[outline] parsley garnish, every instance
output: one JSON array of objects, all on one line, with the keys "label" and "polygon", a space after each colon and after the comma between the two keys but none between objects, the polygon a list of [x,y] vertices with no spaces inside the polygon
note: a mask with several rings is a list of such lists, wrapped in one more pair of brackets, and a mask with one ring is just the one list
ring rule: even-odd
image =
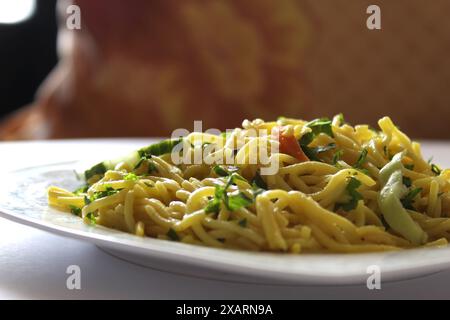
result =
[{"label": "parsley garnish", "polygon": [[363,164],[366,162],[366,158],[367,158],[368,151],[367,149],[363,149],[360,154],[356,162],[353,167],[359,169],[361,169]]},{"label": "parsley garnish", "polygon": [[300,138],[299,143],[303,151],[308,158],[313,161],[320,161],[320,159],[316,156],[320,153],[328,151],[336,147],[336,144],[330,144],[326,146],[322,147],[318,147],[314,148],[308,147],[311,143],[319,134],[323,133],[328,135],[334,139],[334,136],[332,130],[332,122],[327,118],[323,118],[321,119],[317,119],[310,122],[305,125],[310,128],[311,132],[306,133]]},{"label": "parsley garnish", "polygon": [[408,177],[403,177],[403,184],[408,188],[412,186],[412,182],[410,178]]},{"label": "parsley garnish", "polygon": [[414,164],[406,164],[403,166],[407,169],[412,171],[413,169],[414,171]]},{"label": "parsley garnish", "polygon": [[167,233],[167,237],[168,236],[170,240],[175,241],[180,241],[180,239],[177,233],[174,229],[170,228]]},{"label": "parsley garnish", "polygon": [[78,195],[85,194],[87,192],[88,188],[88,186],[84,186],[80,187],[74,191],[72,192],[76,195]]},{"label": "parsley garnish", "polygon": [[235,211],[243,207],[245,207],[253,203],[253,199],[252,199],[247,196],[242,192],[229,196],[227,191],[229,187],[233,184],[235,184],[235,180],[241,180],[246,181],[245,179],[236,173],[232,173],[228,178],[226,185],[224,187],[220,186],[216,186],[214,198],[209,202],[205,209],[205,213],[218,213],[220,210],[220,204],[223,202],[226,208],[231,211]]},{"label": "parsley garnish", "polygon": [[96,223],[96,218],[93,212],[89,212],[88,214],[87,212],[86,218],[88,219],[89,223],[95,225]]},{"label": "parsley garnish", "polygon": [[421,193],[422,189],[423,188],[416,188],[414,189],[409,191],[407,195],[402,199],[401,198],[401,202],[404,208],[407,209],[411,210],[415,210],[415,208],[413,206],[414,200],[417,195]]},{"label": "parsley garnish", "polygon": [[107,169],[103,162],[101,163],[99,163],[88,170],[86,170],[84,174],[85,176],[86,181],[93,177],[97,175],[104,175],[102,174],[106,173]]},{"label": "parsley garnish", "polygon": [[73,205],[69,205],[69,206],[71,213],[79,217],[81,217],[82,212],[81,208],[77,207]]},{"label": "parsley garnish", "polygon": [[139,178],[136,174],[132,173],[127,173],[129,174],[125,175],[124,180],[131,181],[138,181],[139,179]]},{"label": "parsley garnish", "polygon": [[337,209],[341,208],[345,211],[349,211],[354,210],[357,206],[359,200],[363,199],[362,195],[355,189],[357,189],[361,186],[361,182],[357,179],[353,177],[350,177],[349,181],[346,188],[346,191],[350,197],[350,198],[349,202],[345,203],[337,203],[335,209],[336,211]]},{"label": "parsley garnish", "polygon": [[337,151],[336,151],[334,155],[332,160],[332,164],[335,165],[340,161],[343,155],[343,150],[339,150]]},{"label": "parsley garnish", "polygon": [[90,202],[89,203],[98,199],[104,198],[115,194],[122,190],[120,189],[113,189],[112,187],[108,186],[107,186],[104,191],[100,191],[93,194],[90,198]]},{"label": "parsley garnish", "polygon": [[136,170],[140,168],[144,162],[147,162],[148,167],[147,172],[148,174],[152,174],[150,173],[157,171],[157,169],[153,161],[149,159],[151,158],[151,156],[150,154],[149,158],[143,157],[141,157],[141,158],[134,168],[133,170]]},{"label": "parsley garnish", "polygon": [[343,113],[339,113],[341,114],[338,114],[339,125],[341,126],[345,124],[346,123],[345,120]]},{"label": "parsley garnish", "polygon": [[267,190],[268,187],[266,183],[262,178],[259,172],[260,171],[257,171],[252,181],[252,185],[255,189],[259,188],[262,189]]},{"label": "parsley garnish", "polygon": [[238,223],[241,227],[245,228],[247,225],[247,220],[248,219],[244,218],[240,220],[239,219]]},{"label": "parsley garnish", "polygon": [[437,165],[433,164],[431,164],[431,170],[434,174],[439,175],[440,175],[442,171]]}]

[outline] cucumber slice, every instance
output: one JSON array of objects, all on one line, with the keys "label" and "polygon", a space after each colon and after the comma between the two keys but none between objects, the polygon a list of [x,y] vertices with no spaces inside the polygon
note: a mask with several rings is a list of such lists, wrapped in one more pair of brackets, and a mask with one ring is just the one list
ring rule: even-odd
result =
[{"label": "cucumber slice", "polygon": [[84,174],[86,181],[97,175],[102,176],[109,170],[113,170],[119,163],[124,162],[130,166],[130,168],[134,168],[141,158],[151,158],[151,156],[160,156],[172,152],[173,148],[184,140],[180,138],[178,139],[172,139],[164,140],[158,143],[153,144],[143,148],[128,155],[114,160],[109,160],[101,162],[86,170]]},{"label": "cucumber slice", "polygon": [[126,156],[114,160],[110,160],[104,161],[95,165],[89,169],[85,171],[84,175],[86,180],[87,181],[93,177],[98,175],[102,176],[109,170],[113,170],[119,163],[124,162],[133,168],[135,164],[139,161],[140,157],[139,153],[136,151]]},{"label": "cucumber slice", "polygon": [[158,143],[150,145],[147,147],[141,149],[137,152],[140,154],[140,157],[144,157],[148,158],[152,156],[160,156],[166,154],[171,153],[175,146],[176,146],[184,140],[180,138],[178,139],[170,139],[164,140]]}]

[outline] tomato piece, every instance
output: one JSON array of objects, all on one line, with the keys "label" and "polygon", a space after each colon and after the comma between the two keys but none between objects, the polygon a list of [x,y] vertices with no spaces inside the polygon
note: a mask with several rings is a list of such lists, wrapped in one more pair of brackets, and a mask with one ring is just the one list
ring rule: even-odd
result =
[{"label": "tomato piece", "polygon": [[309,159],[305,154],[301,148],[301,147],[294,135],[284,135],[283,132],[283,128],[280,128],[276,131],[280,132],[278,134],[278,138],[280,145],[280,152],[286,154],[290,155],[302,162],[309,161]]}]

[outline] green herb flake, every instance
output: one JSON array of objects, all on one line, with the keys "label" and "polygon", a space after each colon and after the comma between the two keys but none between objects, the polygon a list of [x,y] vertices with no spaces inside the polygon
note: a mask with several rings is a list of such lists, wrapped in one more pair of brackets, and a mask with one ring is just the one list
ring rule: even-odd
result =
[{"label": "green herb flake", "polygon": [[205,208],[205,213],[218,213],[220,210],[220,204],[223,202],[226,208],[231,211],[235,211],[243,207],[245,207],[253,203],[253,199],[250,198],[241,192],[237,194],[229,196],[227,191],[230,186],[235,183],[236,180],[248,181],[237,173],[232,173],[227,179],[226,185],[224,187],[220,186],[215,186],[215,194],[213,199],[211,199]]},{"label": "green herb flake", "polygon": [[349,181],[346,187],[346,191],[350,197],[350,200],[346,203],[337,203],[335,209],[337,211],[340,207],[341,208],[345,211],[349,211],[353,210],[357,207],[358,203],[358,201],[363,199],[362,195],[356,190],[361,186],[361,182],[357,179],[353,177],[350,177]]},{"label": "green herb flake", "polygon": [[257,171],[252,181],[252,185],[256,190],[257,188],[267,190],[268,188],[267,184],[266,183],[263,179],[259,171]]},{"label": "green herb flake", "polygon": [[138,181],[139,179],[139,178],[136,174],[132,173],[128,173],[128,174],[124,176],[124,180],[129,181]]},{"label": "green herb flake", "polygon": [[174,229],[170,228],[167,233],[166,235],[168,236],[170,240],[175,241],[180,241],[180,238],[176,231]]},{"label": "green herb flake", "polygon": [[237,195],[227,196],[225,202],[227,209],[231,211],[235,211],[243,207],[247,207],[253,203],[253,199],[250,198],[240,191]]},{"label": "green herb flake", "polygon": [[433,164],[431,164],[431,170],[434,174],[439,175],[440,175],[442,171],[437,165]]},{"label": "green herb flake", "polygon": [[93,177],[97,175],[103,175],[106,173],[107,169],[103,162],[97,164],[88,170],[86,170],[84,174],[85,176],[86,181]]},{"label": "green herb flake", "polygon": [[90,224],[95,225],[96,223],[96,218],[93,212],[88,212],[90,213],[87,213],[85,218],[87,219]]},{"label": "green herb flake", "polygon": [[330,137],[334,138],[334,135],[332,131],[332,121],[327,118],[319,118],[321,119],[316,119],[306,124],[306,126],[310,128],[314,137],[320,134],[321,133],[323,133],[330,136]]},{"label": "green herb flake", "polygon": [[363,149],[360,154],[356,162],[353,167],[359,169],[361,169],[363,164],[365,163],[367,159],[366,159],[368,154],[368,150],[367,149]]},{"label": "green herb flake", "polygon": [[114,195],[115,194],[122,190],[123,189],[115,189],[110,186],[107,186],[104,191],[95,192],[90,198],[90,202],[89,203],[98,199],[99,199]]},{"label": "green herb flake", "polygon": [[414,169],[414,164],[405,164],[404,167],[409,170],[413,171]]},{"label": "green herb flake", "polygon": [[218,176],[224,177],[229,175],[230,173],[221,166],[218,165],[214,167],[213,170]]},{"label": "green herb flake", "polygon": [[88,189],[88,186],[83,186],[81,187],[80,187],[74,191],[73,192],[74,194],[78,196],[86,193]]},{"label": "green herb flake", "polygon": [[319,134],[323,133],[330,136],[330,137],[334,138],[332,130],[332,123],[330,119],[325,118],[313,120],[305,125],[305,126],[310,128],[312,131],[305,134],[300,138],[299,143],[303,151],[308,158],[313,161],[322,161],[316,156],[320,153],[328,151],[336,147],[335,144],[329,144],[328,146],[322,147],[313,148],[309,147],[312,142]]},{"label": "green herb flake", "polygon": [[69,205],[70,211],[73,214],[79,217],[81,217],[82,213],[82,209],[73,205]]},{"label": "green herb flake", "polygon": [[408,188],[410,188],[412,186],[412,182],[410,178],[408,177],[403,177],[403,184]]},{"label": "green herb flake", "polygon": [[345,120],[343,113],[339,113],[341,114],[338,114],[339,125],[341,126],[345,124],[346,123]]},{"label": "green herb flake", "polygon": [[334,165],[336,165],[342,158],[343,154],[343,150],[337,150],[333,156],[332,163]]},{"label": "green herb flake", "polygon": [[248,219],[244,218],[238,221],[238,225],[239,225],[244,228],[248,227],[247,226],[247,220]]},{"label": "green herb flake", "polygon": [[410,190],[407,195],[403,198],[402,197],[401,202],[404,208],[410,210],[415,210],[415,208],[413,206],[413,205],[415,201],[414,200],[418,194],[419,195],[422,191],[424,189],[420,188],[416,188],[411,190]]}]

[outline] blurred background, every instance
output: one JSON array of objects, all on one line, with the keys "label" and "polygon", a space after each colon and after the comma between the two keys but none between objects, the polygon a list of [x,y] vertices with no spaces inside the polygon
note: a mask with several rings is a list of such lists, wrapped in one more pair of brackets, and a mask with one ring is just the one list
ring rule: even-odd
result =
[{"label": "blurred background", "polygon": [[[359,0],[209,0],[135,0],[128,2],[116,0],[77,1],[23,0],[0,0],[0,140],[72,138],[78,137],[169,136],[176,127],[192,130],[194,120],[203,120],[203,127],[224,129],[239,126],[244,118],[274,119],[279,115],[308,119],[342,113],[351,123],[368,123],[375,126],[378,118],[388,114],[407,133],[415,138],[450,139],[450,35],[450,0],[434,0],[432,4],[422,0],[373,1]],[[381,9],[381,30],[367,30],[367,6],[377,4]],[[78,5],[81,11],[81,30],[68,30],[66,22],[69,17],[67,9],[70,4]]]},{"label": "blurred background", "polygon": [[32,102],[37,89],[47,75],[57,63],[56,44],[57,27],[55,5],[56,1],[50,0],[41,1],[31,0],[0,0],[0,7],[0,103],[0,118]]}]

